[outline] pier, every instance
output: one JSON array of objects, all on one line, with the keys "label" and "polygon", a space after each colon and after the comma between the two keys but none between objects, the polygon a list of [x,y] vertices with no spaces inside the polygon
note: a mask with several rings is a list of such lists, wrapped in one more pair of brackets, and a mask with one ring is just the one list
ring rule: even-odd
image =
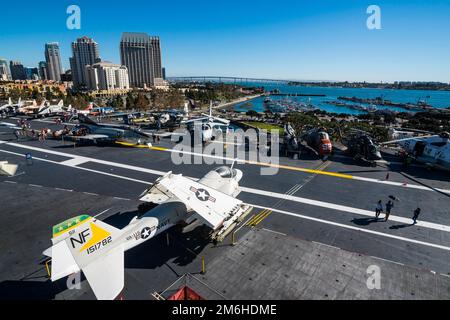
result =
[{"label": "pier", "polygon": [[304,97],[326,97],[326,95],[324,94],[316,94],[298,93],[270,93],[270,95],[275,96],[287,96]]}]

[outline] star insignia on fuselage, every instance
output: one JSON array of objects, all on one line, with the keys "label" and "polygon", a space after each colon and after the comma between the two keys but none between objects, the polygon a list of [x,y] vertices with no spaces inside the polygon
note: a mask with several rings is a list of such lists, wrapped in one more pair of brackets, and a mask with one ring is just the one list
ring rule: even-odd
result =
[{"label": "star insignia on fuselage", "polygon": [[142,239],[146,239],[150,236],[151,232],[151,229],[148,227],[144,227],[146,228],[142,229],[141,233],[141,237]]},{"label": "star insignia on fuselage", "polygon": [[208,201],[210,196],[209,192],[206,190],[202,189],[198,189],[195,194],[196,194],[197,199],[199,199],[201,201]]}]

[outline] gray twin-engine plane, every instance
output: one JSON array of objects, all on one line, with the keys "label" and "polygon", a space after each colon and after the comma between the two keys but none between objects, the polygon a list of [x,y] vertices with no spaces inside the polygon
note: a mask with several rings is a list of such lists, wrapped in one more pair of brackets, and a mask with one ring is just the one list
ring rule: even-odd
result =
[{"label": "gray twin-engine plane", "polygon": [[211,229],[211,236],[213,240],[220,241],[232,231],[234,227],[248,215],[252,208],[235,198],[240,192],[239,183],[243,175],[240,170],[227,167],[220,167],[210,172],[197,182],[192,179],[170,172],[160,178],[147,190],[142,195],[140,200],[160,204],[140,217],[135,217],[124,229],[118,229],[88,215],[82,215],[59,224],[53,227],[52,247],[44,251],[44,255],[52,258],[51,280],[55,281],[82,270],[97,299],[105,300],[114,299],[120,294],[124,286],[124,252],[152,238],[179,223],[188,222],[200,217]]}]

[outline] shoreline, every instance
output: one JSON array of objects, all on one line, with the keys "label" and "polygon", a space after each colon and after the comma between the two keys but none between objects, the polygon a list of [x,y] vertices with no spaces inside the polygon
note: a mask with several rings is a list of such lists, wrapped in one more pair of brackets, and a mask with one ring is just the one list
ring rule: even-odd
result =
[{"label": "shoreline", "polygon": [[213,106],[213,109],[224,109],[228,111],[234,111],[234,106],[240,103],[247,102],[249,102],[262,96],[264,96],[264,94],[256,94],[258,95],[253,95],[240,98],[237,99],[232,101],[221,104],[217,106]]}]

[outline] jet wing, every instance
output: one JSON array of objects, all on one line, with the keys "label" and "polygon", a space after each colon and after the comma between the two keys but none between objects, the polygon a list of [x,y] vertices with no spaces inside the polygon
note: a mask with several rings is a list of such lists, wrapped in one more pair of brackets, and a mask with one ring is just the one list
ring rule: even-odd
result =
[{"label": "jet wing", "polygon": [[120,293],[124,286],[124,251],[123,244],[102,256],[92,262],[83,268],[82,270],[96,297],[100,300],[114,300]]},{"label": "jet wing", "polygon": [[21,130],[23,128],[16,126],[16,125],[5,122],[0,122],[0,128],[4,128],[17,130]]},{"label": "jet wing", "polygon": [[110,137],[106,135],[98,134],[87,134],[89,135],[79,136],[70,136],[71,139],[81,141],[85,140],[86,141],[94,141],[104,139],[109,139]]},{"label": "jet wing", "polygon": [[241,208],[242,203],[243,202],[226,194],[189,179],[180,175],[176,175],[169,173],[156,182],[165,188],[188,207],[195,211],[215,230],[223,225],[224,222],[229,219]]}]

